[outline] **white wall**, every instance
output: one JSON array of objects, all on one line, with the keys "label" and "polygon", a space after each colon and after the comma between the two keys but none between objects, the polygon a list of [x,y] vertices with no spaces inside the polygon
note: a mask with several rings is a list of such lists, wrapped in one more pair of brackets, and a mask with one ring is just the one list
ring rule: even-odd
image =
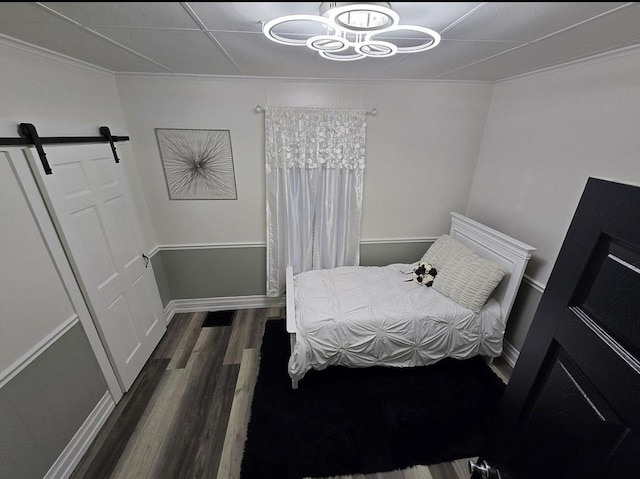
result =
[{"label": "white wall", "polygon": [[27,203],[20,190],[6,154],[0,151],[0,246],[0,263],[2,267],[0,274],[0,374],[74,313],[73,308],[32,216]]},{"label": "white wall", "polygon": [[537,248],[527,268],[525,281],[516,301],[505,334],[507,340],[517,351],[521,348],[588,178],[598,177],[625,183],[640,184],[640,135],[637,128],[640,109],[640,50],[635,50],[496,84],[466,212],[471,217],[517,238]]},{"label": "white wall", "polygon": [[[300,81],[173,76],[120,75],[116,79],[154,229],[160,245],[224,244],[233,243],[265,243],[264,115],[255,111],[256,105],[373,108],[378,110],[377,116],[367,116],[367,164],[365,172],[362,239],[419,238],[436,236],[449,230],[449,211],[464,211],[466,205],[492,91],[492,85],[455,83]],[[238,195],[238,200],[173,201],[169,199],[154,128],[230,129]]]},{"label": "white wall", "polygon": [[[99,136],[98,127],[104,125],[109,126],[114,135],[125,135],[127,131],[114,80],[111,75],[92,68],[85,68],[71,62],[64,63],[39,52],[5,40],[0,40],[0,56],[2,63],[0,76],[0,137],[18,137],[17,125],[22,122],[35,124],[40,136]],[[0,374],[71,316],[73,310],[57,272],[6,157],[3,153],[0,157],[0,273]],[[148,250],[156,245],[148,219],[144,237]],[[129,161],[128,170],[130,179],[136,185],[137,175],[133,161]],[[137,200],[139,208],[144,208],[144,198],[138,185]]]},{"label": "white wall", "polygon": [[588,177],[599,177],[627,183],[640,183],[640,134],[638,128],[640,109],[640,49],[615,56],[496,84],[466,214],[477,220],[484,222],[537,248],[527,272],[528,276],[542,285],[546,284]]}]

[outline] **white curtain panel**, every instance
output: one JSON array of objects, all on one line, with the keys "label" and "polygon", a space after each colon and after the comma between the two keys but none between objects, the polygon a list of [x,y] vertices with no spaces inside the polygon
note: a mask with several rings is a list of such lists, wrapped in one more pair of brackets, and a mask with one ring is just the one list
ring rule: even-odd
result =
[{"label": "white curtain panel", "polygon": [[363,186],[363,174],[365,166],[366,110],[268,107],[265,111],[265,138],[267,213],[267,296],[276,297],[285,293],[285,270],[288,265],[292,266],[294,274],[309,270],[358,265]]}]

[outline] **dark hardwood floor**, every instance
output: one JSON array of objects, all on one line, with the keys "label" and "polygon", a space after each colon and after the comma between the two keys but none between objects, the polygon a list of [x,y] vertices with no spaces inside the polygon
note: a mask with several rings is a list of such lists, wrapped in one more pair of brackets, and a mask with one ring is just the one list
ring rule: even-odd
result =
[{"label": "dark hardwood floor", "polygon": [[[253,392],[259,364],[259,349],[265,322],[269,318],[284,317],[284,308],[236,310],[232,325],[202,327],[207,312],[175,314],[165,335],[131,388],[116,407],[72,475],[71,479],[187,479],[238,479]],[[468,479],[468,457],[457,461],[378,474],[346,476],[342,479]],[[509,366],[499,359],[494,362],[494,368],[506,381],[510,373]]]}]

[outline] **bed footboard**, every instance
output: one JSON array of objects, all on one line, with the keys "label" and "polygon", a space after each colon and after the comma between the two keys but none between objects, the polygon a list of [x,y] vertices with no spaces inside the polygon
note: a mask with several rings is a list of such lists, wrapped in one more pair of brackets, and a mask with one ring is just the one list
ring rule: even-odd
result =
[{"label": "bed footboard", "polygon": [[[296,342],[296,336],[297,328],[296,330],[295,308],[294,293],[293,270],[291,266],[286,267],[286,329],[290,336],[290,349],[292,355]],[[292,389],[298,389],[298,381],[292,379]]]},{"label": "bed footboard", "polygon": [[295,308],[294,291],[293,270],[291,266],[286,267],[286,288],[285,292],[286,296],[286,328],[288,333],[296,333],[297,331],[296,327]]}]

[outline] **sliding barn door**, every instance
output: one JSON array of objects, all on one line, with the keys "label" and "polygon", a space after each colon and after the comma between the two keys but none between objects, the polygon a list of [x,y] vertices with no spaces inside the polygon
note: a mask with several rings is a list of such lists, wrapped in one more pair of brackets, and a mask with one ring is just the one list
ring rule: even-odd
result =
[{"label": "sliding barn door", "polygon": [[121,164],[116,164],[109,144],[47,146],[46,151],[52,174],[46,175],[37,153],[33,147],[26,150],[30,165],[49,209],[91,313],[123,391],[128,390],[162,337],[166,329],[161,301],[153,273],[147,257],[143,256],[141,236],[127,181]]}]

